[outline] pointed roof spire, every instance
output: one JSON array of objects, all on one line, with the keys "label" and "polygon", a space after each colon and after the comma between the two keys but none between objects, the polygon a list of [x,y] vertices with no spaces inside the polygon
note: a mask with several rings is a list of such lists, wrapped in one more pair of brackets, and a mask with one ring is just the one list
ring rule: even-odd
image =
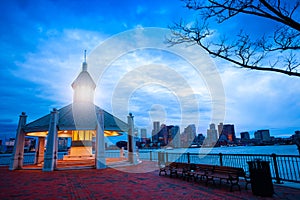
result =
[{"label": "pointed roof spire", "polygon": [[86,50],[84,50],[84,62],[82,64],[82,71],[87,71],[87,67],[86,56]]}]

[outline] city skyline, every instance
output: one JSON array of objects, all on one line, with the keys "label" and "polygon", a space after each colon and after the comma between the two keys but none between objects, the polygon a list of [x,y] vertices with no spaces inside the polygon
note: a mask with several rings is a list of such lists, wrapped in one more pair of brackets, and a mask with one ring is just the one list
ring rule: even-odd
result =
[{"label": "city skyline", "polygon": [[[225,124],[221,122],[218,124],[212,123],[208,125],[208,127],[206,132],[201,132],[195,131],[196,135],[201,134],[207,137],[208,134],[207,131],[214,130],[216,135],[216,140],[218,140],[222,134],[226,134],[227,130],[225,130],[225,133],[223,133],[223,126],[227,126],[227,128],[226,129],[233,127],[234,138],[231,139],[232,142],[235,138],[237,138],[241,139],[245,133],[249,134],[249,139],[251,139],[258,138],[254,135],[257,133],[266,132],[268,133],[268,137],[274,137],[269,129],[265,129],[263,128],[252,131],[247,131],[247,130],[240,132],[235,132],[235,124],[231,123],[232,124]],[[143,131],[143,135],[147,134],[147,138],[153,138],[153,134],[155,135],[165,126],[177,126],[179,125],[170,124],[166,124],[162,123],[161,125],[159,121],[154,121],[153,123],[153,127],[149,132],[148,130],[144,128],[140,128],[138,131],[137,129],[138,135],[139,133],[138,137],[142,138],[142,133]],[[189,127],[190,126],[195,126],[195,130],[197,130],[197,127],[193,124],[189,124],[188,126],[183,129],[185,129]],[[184,134],[184,130],[180,130],[180,134]],[[292,133],[289,137],[295,134],[296,133]],[[222,126],[222,128],[219,127]]]},{"label": "city skyline", "polygon": [[[150,3],[146,1],[133,2],[127,1],[115,3],[96,1],[83,2],[55,1],[4,1],[0,16],[4,24],[0,30],[2,39],[1,44],[3,52],[0,57],[2,65],[0,74],[1,80],[0,90],[1,94],[0,136],[7,135],[14,137],[19,114],[24,111],[28,116],[28,123],[48,113],[54,108],[60,108],[72,102],[72,89],[70,85],[80,71],[84,48],[88,51],[87,61],[89,65],[89,55],[99,44],[115,34],[136,28],[157,27],[166,28],[174,22],[180,20],[180,16],[194,17],[184,7],[181,1],[175,1],[171,4],[167,2],[155,1]],[[235,124],[237,133],[248,131],[252,134],[257,130],[268,129],[274,137],[288,137],[300,128],[300,106],[299,102],[300,86],[299,78],[278,74],[239,69],[219,60],[213,60],[222,80],[225,95],[226,109],[224,124]],[[196,124],[197,133],[206,133],[207,126],[212,123],[219,124],[221,121],[211,121],[212,103],[209,91],[204,81],[192,76],[192,73],[184,60],[178,58],[174,60],[174,56],[164,52],[145,51],[145,52],[135,51],[116,61],[106,74],[108,78],[97,84],[95,103],[109,112],[113,112],[111,105],[112,90],[122,77],[119,73],[120,69],[129,72],[139,66],[151,66],[155,64],[172,66],[185,78],[192,89],[200,106],[196,111],[200,113],[199,124]],[[133,113],[137,128],[147,128],[148,134],[153,121],[159,120],[163,123],[176,125],[180,124],[180,103],[168,88],[164,88],[157,85],[140,87],[134,92],[128,102],[128,111]],[[272,24],[265,25],[258,21],[254,24],[265,29],[269,28]],[[236,21],[231,28],[236,27],[241,21]],[[127,115],[117,117],[125,121]],[[162,74],[169,80],[168,75]],[[192,109],[190,113],[196,112]],[[230,30],[221,30],[225,32]]]},{"label": "city skyline", "polygon": [[209,147],[232,146],[260,146],[280,144],[291,144],[293,141],[293,137],[294,135],[287,138],[276,137],[272,135],[268,129],[264,129],[256,130],[253,135],[250,136],[249,132],[245,131],[245,132],[236,133],[235,130],[234,124],[227,124],[219,123],[216,129],[216,125],[212,123],[209,126],[206,134],[196,132],[196,127],[193,123],[184,128],[184,130],[180,130],[179,126],[173,125],[161,124],[156,120],[153,124],[153,128],[150,135],[146,136],[146,129],[142,128],[140,130],[140,135],[138,130],[136,130],[136,137],[137,145],[141,148],[180,148],[189,147],[193,148],[200,147]]}]

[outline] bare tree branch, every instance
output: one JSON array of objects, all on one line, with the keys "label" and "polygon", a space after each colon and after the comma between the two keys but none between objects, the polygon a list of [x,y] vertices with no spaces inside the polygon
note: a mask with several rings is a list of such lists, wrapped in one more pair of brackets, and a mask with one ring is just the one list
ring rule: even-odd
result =
[{"label": "bare tree branch", "polygon": [[[181,43],[187,43],[196,44],[200,46],[212,55],[232,63],[240,67],[257,70],[270,71],[281,73],[292,76],[300,76],[300,73],[296,70],[300,68],[299,52],[300,48],[300,25],[294,17],[295,13],[299,12],[300,2],[299,0],[293,4],[288,0],[205,0],[183,0],[187,8],[199,13],[199,18],[196,19],[194,23],[185,24],[183,20],[170,27],[172,31],[172,37],[168,39],[169,44],[174,45]],[[226,36],[222,36],[217,40],[214,33],[210,28],[211,20],[213,20],[220,24],[239,16],[242,14],[267,19],[278,24],[277,29],[274,30],[273,35],[263,34],[260,39],[255,38],[245,30],[241,30],[236,36],[231,36],[229,40]]]}]

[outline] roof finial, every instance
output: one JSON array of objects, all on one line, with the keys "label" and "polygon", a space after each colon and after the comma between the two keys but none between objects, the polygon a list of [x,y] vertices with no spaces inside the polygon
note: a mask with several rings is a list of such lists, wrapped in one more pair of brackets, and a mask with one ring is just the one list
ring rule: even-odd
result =
[{"label": "roof finial", "polygon": [[82,64],[82,71],[87,71],[87,67],[86,58],[86,50],[84,50],[84,62]]}]

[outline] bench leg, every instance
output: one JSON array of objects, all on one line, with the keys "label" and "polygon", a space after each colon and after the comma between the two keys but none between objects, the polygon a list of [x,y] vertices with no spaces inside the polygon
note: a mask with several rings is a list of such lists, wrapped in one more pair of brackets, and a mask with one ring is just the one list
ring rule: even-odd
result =
[{"label": "bench leg", "polygon": [[161,173],[164,172],[165,174],[163,175],[167,175],[166,169],[160,169],[159,174],[160,177],[161,175]]},{"label": "bench leg", "polygon": [[214,177],[213,176],[211,177],[206,176],[206,186],[208,186],[208,184],[211,180],[214,186],[215,184]]},{"label": "bench leg", "polygon": [[178,176],[178,175],[177,171],[170,171],[170,177],[172,178],[173,173],[177,178]]},{"label": "bench leg", "polygon": [[237,183],[235,184],[231,184],[230,191],[231,192],[233,192],[233,186],[236,186],[234,185],[238,186],[239,191],[241,191],[240,185]]},{"label": "bench leg", "polygon": [[246,182],[245,186],[245,190],[248,190],[248,184],[250,184],[250,182]]},{"label": "bench leg", "polygon": [[230,181],[231,187],[230,188],[230,192],[234,191],[233,190],[233,186],[237,186],[240,192],[241,190],[239,183],[239,179],[238,178],[236,179],[229,179]]}]

